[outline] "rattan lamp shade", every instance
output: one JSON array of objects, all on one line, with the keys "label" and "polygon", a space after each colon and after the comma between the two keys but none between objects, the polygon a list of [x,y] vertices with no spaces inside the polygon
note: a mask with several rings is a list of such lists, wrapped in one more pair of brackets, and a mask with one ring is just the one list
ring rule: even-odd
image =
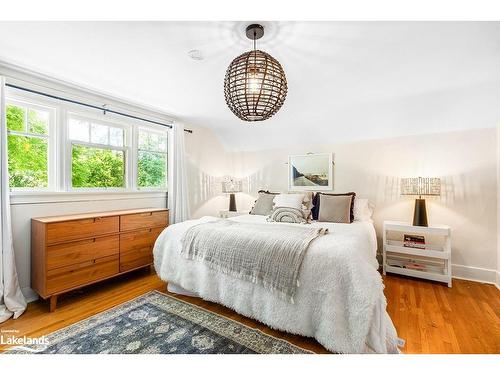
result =
[{"label": "rattan lamp shade", "polygon": [[419,195],[417,196],[426,195],[430,195],[439,196],[441,192],[441,183],[440,178],[429,178],[417,177],[415,178],[402,178],[401,183],[401,195]]},{"label": "rattan lamp shade", "polygon": [[227,178],[226,180],[222,182],[222,192],[225,193],[234,193],[241,192],[242,190],[242,182],[238,180],[236,180],[232,178]]},{"label": "rattan lamp shade", "polygon": [[236,116],[245,121],[260,121],[268,119],[276,113],[282,106],[285,100],[287,92],[287,83],[284,71],[279,62],[270,55],[260,50],[254,50],[243,54],[237,57],[232,61],[227,70],[224,82],[224,91],[226,103],[230,109]]}]

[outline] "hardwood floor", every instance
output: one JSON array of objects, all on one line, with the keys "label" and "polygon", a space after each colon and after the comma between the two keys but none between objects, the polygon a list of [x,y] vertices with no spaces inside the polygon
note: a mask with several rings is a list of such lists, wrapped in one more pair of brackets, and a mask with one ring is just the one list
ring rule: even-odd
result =
[{"label": "hardwood floor", "polygon": [[454,279],[452,288],[448,288],[445,284],[396,276],[384,276],[385,288],[384,292],[388,302],[388,312],[391,317],[398,332],[398,336],[407,340],[403,351],[407,353],[500,353],[500,291],[493,285]]},{"label": "hardwood floor", "polygon": [[[500,292],[496,286],[455,279],[451,289],[442,284],[392,275],[384,277],[386,295],[388,302],[388,311],[398,331],[398,336],[406,340],[406,344],[402,351],[406,353],[500,353]],[[43,301],[37,301],[29,304],[27,311],[17,320],[10,320],[0,325],[0,330],[5,333],[16,329],[15,336],[37,337],[64,327],[129,300],[151,290],[166,292],[166,286],[157,276],[142,270],[75,291],[62,296],[55,312],[49,314],[47,303]],[[277,337],[285,339],[301,347],[320,353],[328,353],[316,340],[273,330],[260,323],[242,316],[225,307],[196,298],[175,295],[180,298]]]}]

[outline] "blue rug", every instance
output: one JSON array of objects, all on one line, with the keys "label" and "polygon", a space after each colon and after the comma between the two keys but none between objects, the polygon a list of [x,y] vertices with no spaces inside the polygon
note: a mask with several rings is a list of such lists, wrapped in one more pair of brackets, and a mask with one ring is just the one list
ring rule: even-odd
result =
[{"label": "blue rug", "polygon": [[154,291],[111,309],[45,336],[49,345],[43,346],[32,346],[28,348],[15,348],[9,353],[21,353],[34,352],[48,354],[68,353],[83,354],[212,354],[254,354],[258,353],[277,354],[302,354],[310,352],[293,345],[288,342],[268,335],[194,305],[158,292]]}]

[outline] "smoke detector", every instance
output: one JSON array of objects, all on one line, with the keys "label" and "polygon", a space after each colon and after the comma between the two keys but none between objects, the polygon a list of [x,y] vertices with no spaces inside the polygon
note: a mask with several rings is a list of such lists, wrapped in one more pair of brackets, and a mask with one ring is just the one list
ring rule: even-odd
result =
[{"label": "smoke detector", "polygon": [[196,49],[195,49],[188,51],[188,56],[192,59],[194,60],[199,61],[203,60],[203,56],[201,51]]}]

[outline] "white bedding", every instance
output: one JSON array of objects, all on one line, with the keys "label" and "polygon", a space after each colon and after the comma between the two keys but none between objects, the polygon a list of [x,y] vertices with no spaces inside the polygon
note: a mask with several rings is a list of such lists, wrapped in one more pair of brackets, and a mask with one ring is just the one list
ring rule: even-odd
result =
[{"label": "white bedding", "polygon": [[[386,311],[386,304],[381,276],[377,271],[375,230],[371,222],[354,222],[350,224],[316,223],[310,225],[329,228],[329,234],[316,239],[311,243],[303,261],[299,276],[299,286],[294,305],[282,300],[262,286],[213,271],[202,262],[184,259],[181,255],[181,237],[190,226],[218,219],[213,217],[204,217],[197,220],[192,220],[168,226],[158,238],[154,248],[154,262],[156,271],[163,280],[174,284],[194,293],[204,299],[222,304],[244,315],[260,321],[275,329],[314,338],[331,351],[345,353],[375,352],[380,353],[397,353],[396,331]],[[244,215],[228,219],[243,222],[266,222],[266,217],[258,215]],[[281,224],[286,225],[305,225],[301,224]]]}]

